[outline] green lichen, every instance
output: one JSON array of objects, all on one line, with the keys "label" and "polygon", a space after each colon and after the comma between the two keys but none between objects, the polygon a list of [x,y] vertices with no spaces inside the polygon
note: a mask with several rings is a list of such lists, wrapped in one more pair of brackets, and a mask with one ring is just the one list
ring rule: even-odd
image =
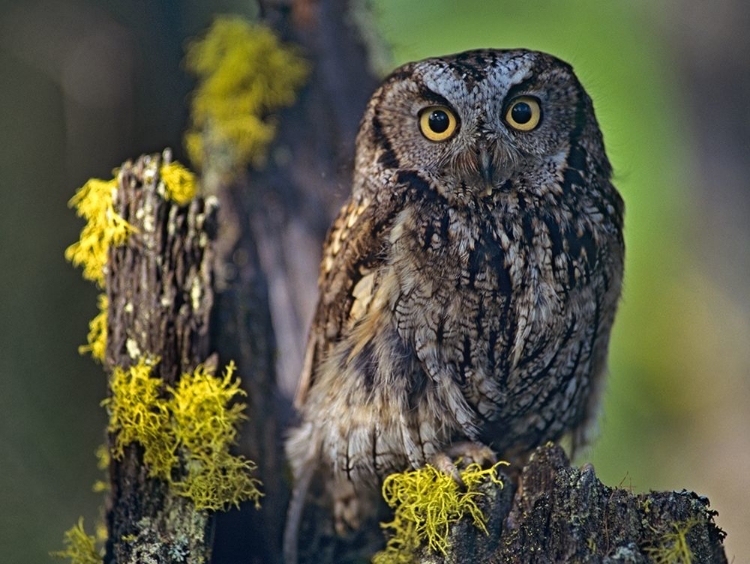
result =
[{"label": "green lichen", "polygon": [[97,548],[97,543],[95,537],[87,534],[84,529],[83,522],[83,518],[80,518],[77,524],[65,532],[63,543],[65,547],[63,551],[52,552],[50,555],[56,558],[69,559],[72,564],[101,564],[103,557],[103,551]]},{"label": "green lichen", "polygon": [[258,507],[261,494],[258,488],[261,483],[250,475],[256,466],[244,457],[230,455],[229,448],[236,443],[238,425],[245,417],[242,413],[246,404],[233,402],[237,396],[244,395],[234,374],[236,368],[233,362],[228,365],[223,377],[217,377],[201,365],[192,373],[183,375],[175,388],[166,387],[162,380],[151,375],[155,362],[143,358],[128,370],[116,367],[110,383],[112,395],[102,403],[107,407],[110,417],[108,431],[116,436],[111,455],[120,460],[127,445],[136,442],[142,445],[144,462],[150,476],[164,480],[176,494],[191,499],[197,509],[217,510],[252,499]]},{"label": "green lichen", "polygon": [[205,168],[209,164],[230,173],[251,163],[259,167],[265,160],[268,147],[276,132],[276,123],[273,117],[274,112],[295,102],[297,92],[307,77],[308,67],[296,48],[283,44],[269,28],[248,22],[238,17],[223,16],[216,19],[204,38],[192,42],[188,47],[185,62],[186,68],[199,79],[191,101],[191,126],[185,137],[185,144],[193,164]]},{"label": "green lichen", "polygon": [[692,551],[687,540],[687,536],[694,526],[701,522],[698,518],[692,518],[685,521],[671,524],[674,530],[666,533],[662,536],[658,545],[653,547],[646,547],[645,552],[650,557],[654,564],[692,564],[694,560]]},{"label": "green lichen", "polygon": [[500,462],[489,469],[483,469],[477,464],[469,464],[460,474],[464,485],[460,486],[454,478],[429,465],[419,469],[390,475],[384,481],[382,491],[387,504],[394,509],[393,521],[380,525],[393,531],[385,549],[374,556],[372,564],[408,564],[413,562],[417,550],[424,542],[431,551],[445,554],[449,546],[448,536],[451,524],[470,516],[475,526],[486,533],[485,518],[477,504],[477,498],[482,495],[478,486],[487,480],[503,485],[497,474],[498,466],[508,463]]},{"label": "green lichen", "polygon": [[207,516],[205,512],[197,511],[190,500],[167,492],[163,499],[158,515],[151,517],[142,517],[132,523],[128,533],[120,536],[115,544],[124,545],[128,555],[127,562],[150,563],[160,563],[164,562],[177,563],[205,564],[210,562],[210,527],[207,528]]}]

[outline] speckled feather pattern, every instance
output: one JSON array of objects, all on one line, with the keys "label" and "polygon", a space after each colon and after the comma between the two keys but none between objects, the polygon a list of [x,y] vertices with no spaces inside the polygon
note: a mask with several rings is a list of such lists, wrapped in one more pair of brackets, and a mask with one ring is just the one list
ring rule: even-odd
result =
[{"label": "speckled feather pattern", "polygon": [[[351,196],[330,231],[325,245],[319,282],[320,299],[310,332],[306,362],[297,400],[301,421],[288,440],[287,451],[296,477],[307,464],[322,469],[329,479],[376,486],[388,473],[422,465],[457,441],[470,441],[490,446],[499,456],[525,452],[570,433],[579,445],[595,418],[606,365],[608,343],[621,288],[624,255],[622,199],[611,182],[611,170],[590,99],[568,64],[546,54],[523,50],[480,50],[408,64],[394,71],[374,94],[364,116],[358,138]],[[445,142],[431,142],[419,131],[418,114],[424,107],[448,106],[458,118],[457,134]],[[533,131],[516,131],[504,121],[509,101],[521,95],[536,97],[542,109],[541,121]],[[491,154],[493,175],[489,180],[479,172],[479,152]]]}]

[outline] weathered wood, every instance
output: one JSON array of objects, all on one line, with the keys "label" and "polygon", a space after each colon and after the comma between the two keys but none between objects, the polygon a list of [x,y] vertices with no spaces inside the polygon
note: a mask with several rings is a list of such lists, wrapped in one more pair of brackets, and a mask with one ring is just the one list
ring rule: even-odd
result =
[{"label": "weathered wood", "polygon": [[[538,448],[523,471],[512,478],[500,472],[501,485],[488,481],[479,487],[483,495],[476,500],[486,519],[487,535],[467,518],[450,526],[447,554],[431,551],[424,545],[415,556],[414,564],[465,564],[477,562],[493,564],[570,563],[603,564],[629,563],[642,564],[723,564],[727,562],[723,546],[724,533],[713,523],[716,512],[709,509],[708,500],[689,491],[636,494],[627,489],[604,486],[598,479],[591,464],[581,468],[571,467],[561,447],[551,445]],[[375,551],[385,546],[377,521],[367,523],[364,528],[344,538],[337,537],[324,513],[330,509],[311,503],[300,536],[300,562],[324,564],[368,561]],[[677,542],[682,542],[689,553],[678,550]],[[390,520],[390,515],[381,513],[381,521]]]},{"label": "weathered wood", "polygon": [[[136,229],[126,245],[110,249],[106,280],[109,303],[107,352],[105,365],[110,373],[115,366],[128,368],[144,355],[161,358],[151,374],[174,386],[182,373],[190,371],[205,360],[209,350],[208,325],[213,302],[212,277],[212,241],[216,226],[216,203],[196,198],[186,207],[180,207],[158,195],[158,172],[162,157],[152,154],[124,164],[118,174],[119,187],[114,198],[114,210]],[[130,563],[150,561],[164,563],[190,562],[199,563],[209,561],[211,546],[209,512],[195,510],[192,502],[169,491],[165,483],[148,476],[142,457],[142,448],[135,443],[126,447],[122,460],[113,459],[110,466],[111,490],[107,506],[108,539],[105,562]],[[109,436],[110,451],[114,444],[114,436]]]},{"label": "weathered wood", "polygon": [[[683,562],[719,564],[727,562],[722,543],[725,534],[714,523],[715,512],[708,508],[708,500],[690,492],[654,492],[636,495],[626,489],[605,486],[596,477],[593,467],[587,464],[582,469],[571,467],[562,449],[556,445],[538,448],[520,478],[520,490],[507,476],[503,479],[505,486],[501,488],[491,483],[485,484],[486,497],[479,503],[488,519],[486,535],[466,520],[457,524],[451,530],[451,547],[446,557],[423,551],[417,561],[423,564],[447,564],[473,562],[512,564],[569,562],[599,564],[669,562]],[[670,560],[663,557],[674,544],[677,534],[682,534],[693,560],[678,559]]]}]

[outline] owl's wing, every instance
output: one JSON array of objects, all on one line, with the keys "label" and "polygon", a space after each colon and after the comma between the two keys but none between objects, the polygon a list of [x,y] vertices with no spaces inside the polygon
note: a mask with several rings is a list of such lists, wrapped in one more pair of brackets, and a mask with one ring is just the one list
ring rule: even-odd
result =
[{"label": "owl's wing", "polygon": [[339,341],[346,329],[352,326],[363,312],[362,302],[369,300],[373,290],[371,273],[384,261],[384,232],[393,215],[389,213],[390,203],[372,202],[364,194],[351,198],[342,208],[326,238],[318,283],[319,289],[319,300],[309,335],[303,367],[295,400],[295,406],[298,410],[306,401],[308,393],[314,382],[316,370],[334,344]]}]

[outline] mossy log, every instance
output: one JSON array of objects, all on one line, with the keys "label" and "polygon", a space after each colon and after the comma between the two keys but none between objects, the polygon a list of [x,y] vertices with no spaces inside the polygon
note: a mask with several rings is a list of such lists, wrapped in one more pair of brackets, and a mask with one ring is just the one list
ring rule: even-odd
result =
[{"label": "mossy log", "polygon": [[[188,206],[180,206],[164,198],[158,172],[162,159],[158,154],[124,163],[118,172],[118,188],[113,200],[115,212],[135,228],[126,245],[110,247],[106,278],[109,308],[105,365],[109,373],[117,366],[128,369],[144,355],[159,356],[151,375],[162,379],[166,385],[174,386],[180,376],[206,361],[209,350],[209,323],[213,302],[212,276],[213,260],[212,242],[216,231],[216,199],[195,198]],[[208,512],[195,510],[192,502],[173,493],[163,481],[148,476],[141,446],[134,442],[125,448],[122,460],[112,459],[110,465],[111,489],[107,505],[108,538],[105,562],[129,563],[144,562],[208,562],[211,550],[211,520]],[[111,435],[109,440],[111,452],[116,438]]]}]

